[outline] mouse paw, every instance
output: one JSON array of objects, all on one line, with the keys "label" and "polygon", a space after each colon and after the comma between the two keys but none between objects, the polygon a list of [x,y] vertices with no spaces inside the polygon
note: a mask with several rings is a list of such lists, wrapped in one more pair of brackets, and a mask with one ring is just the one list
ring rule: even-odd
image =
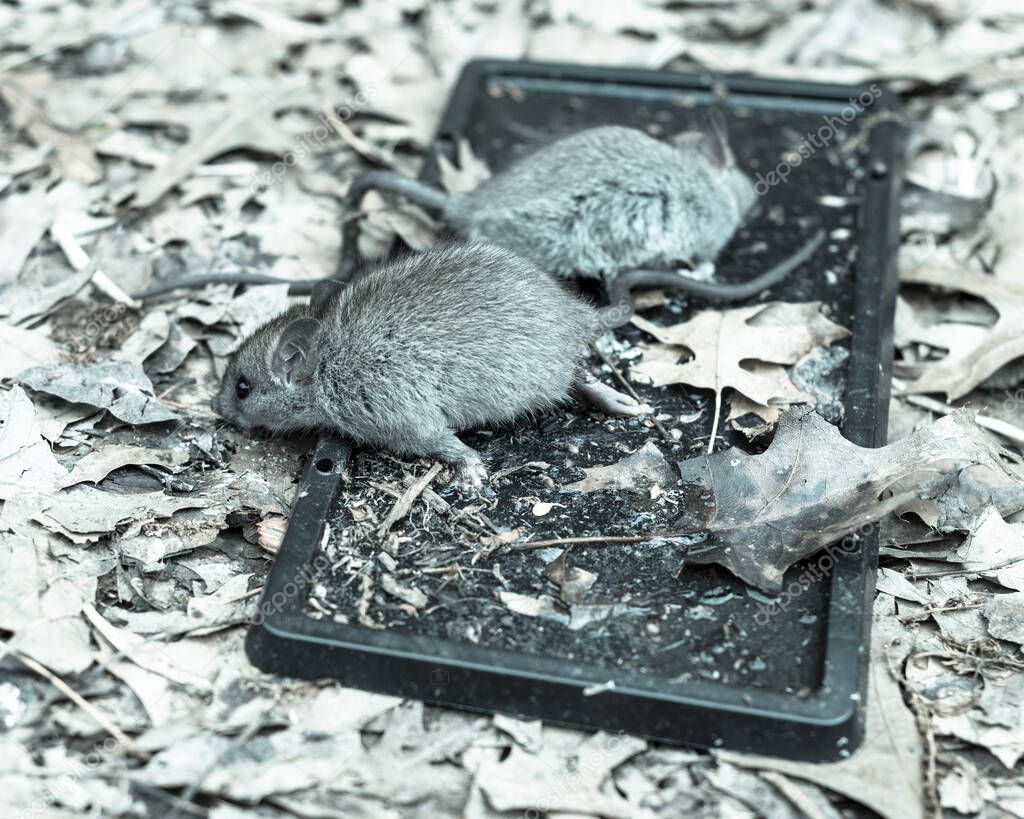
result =
[{"label": "mouse paw", "polygon": [[478,491],[482,489],[485,483],[488,479],[488,472],[481,460],[477,459],[468,459],[463,462],[458,469],[457,478],[460,485],[466,488]]},{"label": "mouse paw", "polygon": [[609,414],[631,417],[653,414],[653,407],[646,403],[639,402],[630,396],[618,392],[615,398],[610,398],[608,402],[602,407],[603,411]]},{"label": "mouse paw", "polygon": [[586,398],[594,407],[607,414],[623,416],[639,416],[653,413],[653,408],[648,404],[639,401],[600,382],[590,381],[580,386]]},{"label": "mouse paw", "polygon": [[694,267],[692,272],[689,277],[701,281],[707,281],[713,279],[715,272],[715,265],[707,261],[702,261]]}]

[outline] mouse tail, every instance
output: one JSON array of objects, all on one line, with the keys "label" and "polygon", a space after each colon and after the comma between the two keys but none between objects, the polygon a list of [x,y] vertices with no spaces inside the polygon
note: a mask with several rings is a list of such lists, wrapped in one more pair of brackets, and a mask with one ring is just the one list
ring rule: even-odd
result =
[{"label": "mouse tail", "polygon": [[375,170],[363,173],[352,181],[344,199],[341,254],[336,278],[340,281],[348,281],[358,265],[359,259],[357,243],[359,231],[359,211],[363,196],[372,189],[401,197],[429,211],[440,212],[446,208],[449,198],[447,193],[418,180],[411,179],[391,170]]},{"label": "mouse tail", "polygon": [[[623,312],[622,305],[632,303],[630,291],[634,289],[662,287],[680,291],[710,301],[738,301],[753,297],[763,290],[775,285],[790,275],[796,269],[806,263],[824,242],[825,232],[820,228],[799,250],[786,259],[755,278],[743,283],[732,284],[697,281],[672,271],[634,270],[618,275],[606,285],[611,306],[605,310],[617,310],[619,316]],[[627,315],[622,324],[630,319]]]},{"label": "mouse tail", "polygon": [[254,285],[289,284],[289,295],[308,295],[317,280],[298,281],[268,275],[237,273],[214,273],[185,277],[157,284],[131,294],[134,299],[143,301],[159,297],[180,289],[193,289],[215,284]]}]

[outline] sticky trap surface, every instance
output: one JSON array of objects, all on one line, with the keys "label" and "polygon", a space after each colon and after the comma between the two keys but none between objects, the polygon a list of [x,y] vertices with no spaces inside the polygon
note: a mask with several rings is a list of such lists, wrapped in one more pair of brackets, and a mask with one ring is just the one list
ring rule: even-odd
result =
[{"label": "sticky trap surface", "polygon": [[[403,490],[430,467],[371,452],[351,453],[346,443],[327,435],[312,453],[285,538],[247,642],[251,659],[265,670],[310,678],[335,676],[346,684],[463,707],[493,710],[578,726],[620,730],[665,741],[823,760],[846,756],[860,740],[869,609],[877,542],[869,535],[829,570],[814,556],[789,570],[782,597],[768,597],[716,566],[683,565],[683,547],[662,541],[513,550],[511,541],[669,531],[686,501],[685,487],[669,487],[666,495],[618,489],[583,492],[564,488],[585,478],[584,468],[614,463],[642,447],[671,466],[706,449],[712,414],[710,394],[677,386],[661,387],[635,386],[682,435],[670,443],[642,421],[607,418],[573,406],[523,420],[509,428],[470,432],[461,437],[481,453],[494,478],[486,501],[458,493],[443,470],[404,517],[382,534],[382,525]],[[661,135],[707,126],[712,107],[723,112],[731,145],[742,167],[764,178],[811,133],[823,144],[759,199],[758,212],[718,260],[721,280],[743,279],[785,258],[821,225],[830,237],[808,265],[770,292],[770,299],[792,302],[821,301],[852,336],[798,364],[791,376],[847,438],[867,447],[884,443],[888,399],[895,267],[898,132],[889,119],[896,100],[863,88],[607,69],[485,61],[466,67],[442,121],[437,148],[454,158],[461,138],[495,171],[557,136],[600,124],[624,124]],[[643,314],[660,325],[679,323],[706,305],[677,296]],[[624,372],[643,334],[629,326],[602,350]],[[749,418],[726,424],[716,446],[761,451],[769,442],[742,434]],[[847,124],[842,111],[863,92],[873,98],[870,108]],[[607,384],[615,381],[596,355],[591,367]],[[712,83],[728,89],[727,103],[716,100]],[[423,177],[438,175],[431,161]]]}]

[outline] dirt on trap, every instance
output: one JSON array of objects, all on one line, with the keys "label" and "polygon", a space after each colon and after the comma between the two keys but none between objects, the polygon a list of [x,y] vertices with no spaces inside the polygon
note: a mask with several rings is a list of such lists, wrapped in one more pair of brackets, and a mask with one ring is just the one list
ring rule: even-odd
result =
[{"label": "dirt on trap", "polygon": [[[466,495],[450,482],[451,472],[443,469],[405,517],[382,537],[378,528],[407,486],[429,468],[428,462],[404,463],[384,453],[356,452],[346,468],[329,519],[329,536],[323,548],[325,570],[315,578],[308,604],[309,616],[569,660],[618,677],[663,688],[698,679],[808,694],[817,686],[829,583],[816,583],[786,602],[786,617],[757,616],[774,601],[715,566],[684,565],[685,543],[653,539],[644,543],[582,544],[517,551],[514,543],[591,535],[630,535],[671,531],[687,500],[683,488],[677,484],[581,492],[563,488],[584,477],[584,468],[614,464],[651,440],[671,466],[706,449],[711,410],[707,397],[676,387],[636,386],[637,392],[682,433],[678,441],[666,441],[647,420],[605,417],[573,404],[500,429],[472,432],[461,437],[481,453],[493,477],[483,496]],[[715,447],[739,445],[748,451],[762,450],[768,441],[751,442],[728,428]],[[840,393],[843,373],[822,370],[821,393]],[[590,366],[609,384],[616,382],[595,355]],[[626,352],[640,336],[630,328],[622,338]]]}]

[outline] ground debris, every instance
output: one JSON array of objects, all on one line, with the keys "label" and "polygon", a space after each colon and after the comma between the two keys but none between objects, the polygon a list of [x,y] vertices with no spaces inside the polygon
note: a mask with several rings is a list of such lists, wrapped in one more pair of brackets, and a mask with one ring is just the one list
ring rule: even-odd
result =
[{"label": "ground debris", "polygon": [[[891,445],[933,416],[936,394],[984,415],[1018,452],[1024,394],[1020,329],[1024,144],[1021,127],[1024,20],[1013,3],[936,0],[890,5],[877,0],[603,4],[538,0],[525,12],[514,4],[233,0],[196,6],[144,0],[50,3],[0,4],[0,515],[0,780],[0,815],[280,817],[400,819],[429,816],[753,817],[852,816],[863,806],[883,816],[1024,816],[1024,658],[1023,472],[959,469],[925,484],[912,475],[879,571],[867,738],[861,750],[830,766],[671,748],[632,738],[435,708],[389,696],[266,675],[248,664],[243,644],[312,439],[273,439],[224,427],[208,409],[231,348],[264,319],[290,305],[287,286],[214,285],[135,306],[128,294],[178,277],[241,272],[309,279],[335,271],[343,191],[358,171],[379,165],[416,175],[459,67],[475,55],[872,83],[904,91],[911,132],[895,368],[905,399],[891,405]],[[613,654],[640,674],[666,673],[739,685],[766,684],[744,646],[789,628],[787,639],[814,639],[800,599],[761,629],[751,588],[717,566],[704,567],[685,597],[676,581],[681,558],[708,543],[642,535],[670,530],[686,509],[672,465],[705,450],[723,389],[731,389],[728,428],[711,437],[717,448],[762,449],[789,403],[810,395],[833,423],[843,410],[817,376],[842,381],[847,361],[842,330],[809,302],[762,307],[754,317],[714,309],[700,314],[671,294],[641,296],[647,323],[602,342],[610,361],[644,382],[637,387],[669,433],[654,443],[651,423],[596,418],[569,408],[467,438],[490,462],[492,481],[483,499],[461,494],[443,466],[359,452],[349,465],[309,608],[323,618],[399,630],[414,622],[428,634],[588,662]],[[367,196],[362,243],[375,253],[433,242],[439,226],[410,204]],[[464,140],[436,162],[446,189],[472,188],[491,171]],[[711,341],[691,338],[696,323],[737,327]],[[857,258],[838,224],[829,234],[838,258]],[[545,138],[535,121],[514,123],[524,145]],[[765,173],[782,160],[800,186],[796,154],[766,157]],[[815,281],[841,281],[853,267],[814,270]],[[521,100],[524,89],[497,83],[487,93]],[[603,676],[587,689],[598,702],[614,693]],[[746,236],[734,248],[739,265],[759,239]],[[837,175],[859,139],[835,150]],[[621,542],[566,542],[578,534],[622,538]],[[813,611],[827,590],[820,582],[807,589]],[[729,638],[714,613],[728,611]],[[728,368],[707,363],[721,350]]]}]

